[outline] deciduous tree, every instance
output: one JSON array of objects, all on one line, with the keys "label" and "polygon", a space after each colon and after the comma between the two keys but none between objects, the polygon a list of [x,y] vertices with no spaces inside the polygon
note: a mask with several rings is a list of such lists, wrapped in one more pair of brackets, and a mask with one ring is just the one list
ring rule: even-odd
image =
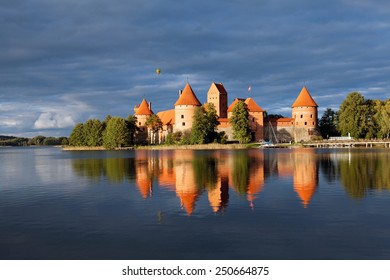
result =
[{"label": "deciduous tree", "polygon": [[129,132],[126,120],[120,117],[112,117],[112,118],[108,120],[106,128],[103,134],[103,146],[108,149],[112,149],[125,146],[129,144]]},{"label": "deciduous tree", "polygon": [[323,138],[327,139],[330,136],[335,136],[339,135],[338,131],[337,130],[337,113],[330,108],[327,108],[319,121],[319,129]]},{"label": "deciduous tree", "polygon": [[146,127],[147,126],[151,133],[150,134],[150,143],[153,144],[155,143],[156,133],[158,137],[158,131],[162,129],[163,124],[161,120],[156,114],[153,114],[149,117],[148,117],[145,123]]},{"label": "deciduous tree", "polygon": [[229,120],[233,127],[233,137],[239,141],[241,143],[249,143],[251,138],[250,137],[249,115],[248,108],[246,104],[242,101],[239,101],[235,106],[233,109],[232,116]]}]

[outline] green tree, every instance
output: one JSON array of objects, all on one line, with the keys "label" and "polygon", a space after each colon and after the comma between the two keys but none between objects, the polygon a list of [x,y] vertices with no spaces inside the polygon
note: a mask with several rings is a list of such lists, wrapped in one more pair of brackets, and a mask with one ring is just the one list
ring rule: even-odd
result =
[{"label": "green tree", "polygon": [[45,142],[46,137],[41,135],[37,135],[39,136],[36,136],[31,139],[30,139],[28,144],[31,145],[44,145],[44,140]]},{"label": "green tree", "polygon": [[210,143],[217,139],[218,134],[214,131],[219,123],[218,116],[214,104],[210,103],[205,107],[200,107],[196,108],[193,118],[193,124],[191,132],[191,144],[201,144]]},{"label": "green tree", "polygon": [[83,128],[84,138],[87,146],[94,147],[101,146],[103,143],[103,135],[104,127],[100,120],[94,119],[88,119]]},{"label": "green tree", "polygon": [[135,133],[136,133],[138,129],[137,124],[137,117],[134,115],[129,115],[126,120],[130,136],[130,140],[129,140],[131,145],[135,144],[134,143],[134,141]]},{"label": "green tree", "polygon": [[249,115],[247,104],[246,105],[243,101],[239,101],[235,106],[233,109],[232,116],[229,120],[233,127],[233,137],[239,141],[241,143],[249,143],[251,138],[250,136]]},{"label": "green tree", "polygon": [[330,108],[327,108],[319,121],[319,129],[323,138],[327,139],[330,136],[335,136],[339,135],[338,131],[337,130],[337,113]]},{"label": "green tree", "polygon": [[120,117],[112,117],[107,123],[106,129],[105,130],[103,134],[103,146],[108,149],[112,149],[125,146],[129,144],[129,132],[126,120]]},{"label": "green tree", "polygon": [[378,100],[375,101],[375,113],[374,117],[378,126],[378,131],[377,136],[380,138],[389,138],[390,136],[390,98],[386,101],[382,102]]},{"label": "green tree", "polygon": [[191,131],[190,140],[192,144],[202,144],[206,143],[207,129],[207,121],[205,111],[203,107],[197,107],[195,110],[193,118],[193,125]]},{"label": "green tree", "polygon": [[339,110],[338,117],[338,130],[342,135],[346,135],[350,133],[352,137],[359,138],[364,138],[368,129],[368,121],[367,123],[369,113],[368,108],[363,96],[357,92],[351,92],[342,103]]},{"label": "green tree", "polygon": [[[156,136],[158,137],[158,131],[162,129],[163,124],[161,120],[156,114],[153,114],[149,117],[148,117],[145,123],[145,124],[148,128],[150,132],[150,138],[149,136],[150,142],[152,145],[153,143],[154,145]],[[159,142],[159,139],[158,140]]]},{"label": "green tree", "polygon": [[206,140],[207,144],[212,142],[218,138],[218,136],[215,130],[219,124],[217,112],[213,103],[208,103],[205,108],[206,109],[205,114],[206,112],[207,129]]},{"label": "green tree", "polygon": [[69,140],[69,145],[74,146],[85,146],[86,144],[83,131],[83,127],[84,127],[83,123],[78,123],[73,129],[70,135]]}]

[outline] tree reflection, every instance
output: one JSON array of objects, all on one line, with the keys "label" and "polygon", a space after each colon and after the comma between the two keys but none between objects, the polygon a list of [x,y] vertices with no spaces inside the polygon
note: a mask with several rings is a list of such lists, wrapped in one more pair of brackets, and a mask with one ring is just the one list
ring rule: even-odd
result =
[{"label": "tree reflection", "polygon": [[388,166],[390,162],[390,154],[388,153],[364,152],[366,153],[354,153],[346,159],[342,159],[339,163],[341,182],[349,195],[354,198],[361,198],[365,197],[370,189],[390,189],[390,175]]}]

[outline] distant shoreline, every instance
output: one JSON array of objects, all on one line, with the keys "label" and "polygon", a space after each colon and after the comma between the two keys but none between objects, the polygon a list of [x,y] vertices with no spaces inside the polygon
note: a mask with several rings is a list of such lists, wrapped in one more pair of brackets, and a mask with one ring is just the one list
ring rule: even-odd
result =
[{"label": "distant shoreline", "polygon": [[[216,144],[212,143],[212,144],[185,145],[157,145],[145,146],[125,147],[114,150],[181,150],[203,150],[226,149],[245,149],[257,147],[259,146],[255,144]],[[110,150],[100,146],[98,147],[88,147],[84,146],[78,147],[68,146],[64,146],[61,148],[65,151],[108,151]]]}]

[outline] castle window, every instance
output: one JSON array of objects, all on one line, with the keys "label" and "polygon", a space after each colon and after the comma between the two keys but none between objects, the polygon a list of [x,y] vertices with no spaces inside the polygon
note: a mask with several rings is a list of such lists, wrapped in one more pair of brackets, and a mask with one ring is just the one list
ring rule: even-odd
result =
[{"label": "castle window", "polygon": [[181,115],[182,120],[184,117],[184,115]]},{"label": "castle window", "polygon": [[305,122],[304,125],[307,125],[307,122]]},{"label": "castle window", "polygon": [[303,115],[299,116],[302,118],[303,118]]},{"label": "castle window", "polygon": [[312,114],[311,113],[310,118],[312,118]]},{"label": "castle window", "polygon": [[315,124],[313,121],[313,126]]},{"label": "castle window", "polygon": [[185,126],[185,122],[182,122],[182,126]]},{"label": "castle window", "polygon": [[255,122],[255,118],[253,118],[252,121]]},{"label": "castle window", "polygon": [[141,125],[141,122],[139,122],[139,125]]}]

